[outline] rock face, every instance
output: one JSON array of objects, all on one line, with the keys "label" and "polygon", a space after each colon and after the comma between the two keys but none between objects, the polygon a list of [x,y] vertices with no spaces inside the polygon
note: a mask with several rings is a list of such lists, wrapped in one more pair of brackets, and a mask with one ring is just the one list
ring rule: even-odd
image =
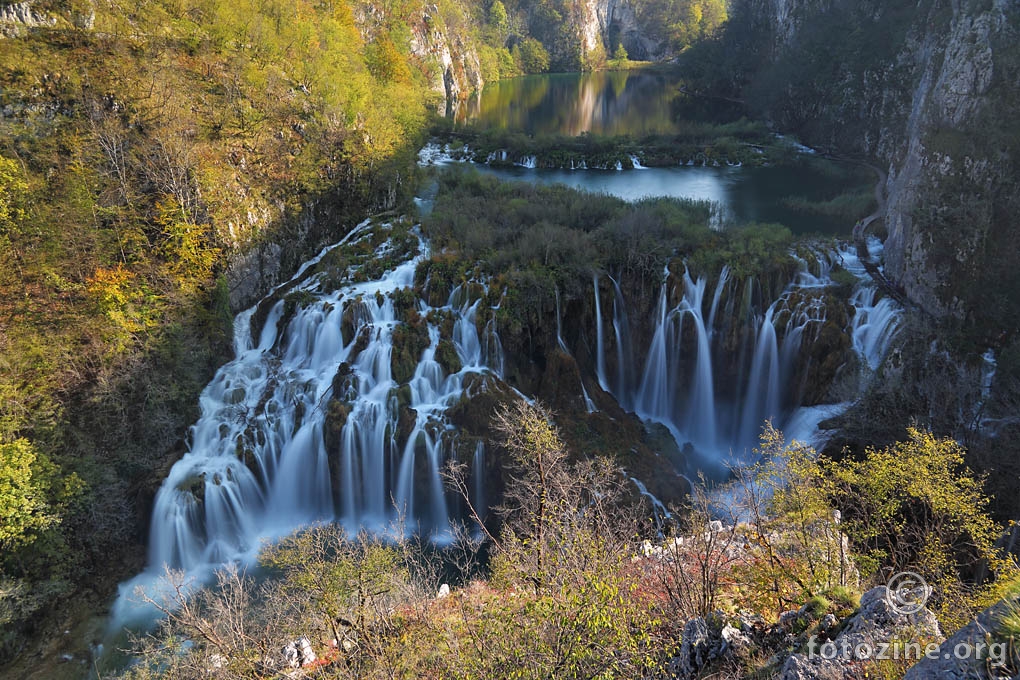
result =
[{"label": "rock face", "polygon": [[34,8],[34,2],[23,2],[0,5],[0,37],[17,37],[23,33],[25,29],[47,26],[52,26],[56,24],[56,19]]},{"label": "rock face", "polygon": [[[829,654],[826,649],[821,649],[822,641],[809,646],[809,654],[792,654],[785,663],[780,676],[781,680],[844,680],[848,678],[866,678],[866,667],[849,663],[855,659],[853,651],[863,645],[872,650],[877,650],[881,644],[896,641],[918,641],[924,644],[930,641],[941,641],[942,637],[938,622],[934,614],[925,607],[913,614],[904,614],[896,611],[890,607],[885,585],[870,590],[862,596],[860,609],[830,643],[835,654]],[[941,677],[937,674],[916,677]]]},{"label": "rock face", "polygon": [[[886,245],[886,272],[919,306],[938,316],[961,316],[979,304],[966,299],[968,288],[980,288],[980,270],[1017,253],[1015,242],[1005,233],[1012,229],[1004,215],[1012,210],[1018,179],[1014,166],[1017,142],[1011,111],[1015,110],[1020,72],[1020,50],[1016,49],[1020,25],[1016,3],[1009,0],[935,0],[851,3],[847,0],[744,0],[736,5],[764,43],[759,46],[767,61],[759,93],[750,97],[780,127],[797,131],[809,144],[877,157],[888,167],[887,200],[884,216],[889,235]],[[832,60],[832,69],[817,73],[803,72],[807,55]]]},{"label": "rock face", "polygon": [[437,5],[432,4],[425,7],[412,26],[410,47],[412,54],[433,65],[431,88],[442,97],[442,109],[447,110],[454,108],[458,102],[474,92],[481,90],[484,84],[478,54],[470,45],[466,37],[450,32],[443,22]]},{"label": "rock face", "polygon": [[748,658],[756,644],[748,634],[733,626],[726,624],[721,613],[717,613],[704,618],[695,618],[685,625],[682,635],[682,643],[679,655],[670,661],[670,669],[675,678],[697,678],[702,671],[710,666],[720,664],[736,664]]},{"label": "rock face", "polygon": [[[1000,617],[1020,605],[1020,599],[1014,596],[997,604],[983,612],[942,644],[943,653],[936,658],[925,658],[910,668],[903,680],[926,680],[930,678],[939,678],[945,680],[978,680],[1005,677],[1002,673],[1002,662],[1008,660],[1009,650],[1013,647],[1006,636],[996,636]],[[981,659],[964,657],[955,653],[956,648],[978,650],[984,645]],[[945,652],[950,652],[948,660]]]},{"label": "rock face", "polygon": [[607,49],[613,47],[610,43],[614,36],[623,45],[631,59],[640,60],[656,60],[664,56],[661,44],[650,36],[648,31],[641,25],[632,3],[628,0],[587,0],[585,4],[587,17],[584,47],[587,52],[594,51],[600,43]]}]

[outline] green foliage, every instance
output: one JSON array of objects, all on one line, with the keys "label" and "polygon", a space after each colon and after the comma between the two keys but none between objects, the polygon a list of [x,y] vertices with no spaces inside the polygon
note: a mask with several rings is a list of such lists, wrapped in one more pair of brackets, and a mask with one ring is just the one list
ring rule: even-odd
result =
[{"label": "green foliage", "polygon": [[264,551],[260,556],[260,562],[280,575],[280,594],[295,601],[306,610],[305,615],[319,630],[331,634],[335,640],[345,640],[344,628],[354,628],[363,634],[370,629],[371,620],[377,615],[377,607],[391,592],[407,581],[408,573],[403,564],[403,555],[399,548],[384,543],[381,538],[363,534],[351,541],[338,526],[316,527],[293,535]]},{"label": "green foliage", "polygon": [[9,238],[18,232],[21,223],[25,216],[26,201],[29,187],[18,164],[15,160],[0,156],[0,236]]},{"label": "green foliage", "polygon": [[727,2],[723,0],[638,0],[635,7],[639,21],[654,35],[664,40],[673,53],[680,53],[692,45],[713,35],[727,20]]},{"label": "green foliage", "polygon": [[540,42],[533,38],[525,38],[513,47],[511,53],[521,72],[530,74],[543,73],[549,69],[550,61],[549,54]]},{"label": "green foliage", "polygon": [[[19,480],[10,493],[36,505],[5,506],[4,578],[18,583],[16,600],[26,616],[60,609],[43,601],[61,594],[108,591],[136,565],[125,554],[135,552],[145,530],[138,521],[152,482],[172,461],[188,422],[196,417],[198,393],[231,351],[231,291],[225,275],[229,258],[271,241],[293,244],[281,253],[282,270],[293,269],[319,241],[337,237],[373,205],[408,199],[409,143],[421,133],[435,97],[429,90],[432,65],[407,54],[415,7],[393,3],[385,8],[383,27],[357,26],[352,2],[183,0],[143,0],[128,7],[94,2],[95,27],[81,30],[68,22],[68,3],[45,3],[35,8],[60,15],[56,25],[2,40],[0,71],[0,283],[0,438],[6,448],[24,444],[36,458],[30,466],[4,469]],[[65,513],[58,496],[63,483],[80,477],[89,487]],[[46,460],[63,472],[50,483]],[[73,586],[60,579],[73,569]]]},{"label": "green foliage", "polygon": [[474,612],[467,626],[468,645],[453,676],[465,678],[500,677],[531,678],[556,677],[638,677],[652,668],[652,633],[658,622],[647,601],[635,596],[637,585],[626,572],[630,542],[637,520],[624,499],[624,478],[605,460],[568,464],[566,447],[546,410],[517,401],[494,415],[494,424],[510,460],[512,480],[500,513],[504,528],[495,542],[491,581],[496,595]]},{"label": "green foliage", "polygon": [[767,423],[763,431],[759,451],[761,462],[738,472],[734,493],[740,513],[747,513],[749,520],[747,529],[752,545],[749,556],[734,568],[737,581],[743,585],[739,598],[757,611],[775,614],[807,603],[811,609],[828,609],[829,603],[824,594],[849,590],[854,592],[860,587],[859,577],[840,527],[834,522],[831,501],[821,467],[813,450],[796,442],[786,445],[783,435]]},{"label": "green foliage", "polygon": [[18,549],[31,545],[43,533],[60,522],[59,510],[79,488],[81,482],[73,475],[66,479],[61,479],[58,470],[48,458],[40,453],[25,439],[19,439],[12,442],[0,444],[0,547],[9,556]]},{"label": "green foliage", "polygon": [[908,440],[884,449],[868,449],[861,459],[826,464],[824,471],[830,485],[829,493],[843,512],[845,529],[865,565],[889,567],[893,572],[911,570],[921,573],[935,588],[940,618],[950,629],[969,617],[972,599],[980,594],[980,589],[967,584],[965,579],[975,574],[979,565],[986,565],[993,572],[1009,573],[1009,566],[1000,556],[995,544],[1002,531],[988,515],[989,499],[984,491],[984,482],[964,465],[964,449],[952,439],[936,437],[930,433],[910,428]]}]

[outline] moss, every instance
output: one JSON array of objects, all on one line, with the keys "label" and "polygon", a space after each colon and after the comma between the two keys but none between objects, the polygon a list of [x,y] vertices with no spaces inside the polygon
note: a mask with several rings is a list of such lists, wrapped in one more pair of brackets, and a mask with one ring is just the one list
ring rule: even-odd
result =
[{"label": "moss", "polygon": [[372,328],[368,326],[363,326],[358,334],[355,343],[348,356],[348,361],[354,363],[362,351],[368,347],[372,337]]},{"label": "moss", "polygon": [[831,610],[832,604],[827,598],[821,595],[815,595],[808,600],[804,606],[805,612],[814,620],[820,619]]},{"label": "moss", "polygon": [[205,495],[205,486],[206,482],[205,473],[190,476],[180,482],[176,487],[178,491],[189,494],[200,504],[204,503]]},{"label": "moss", "polygon": [[332,380],[331,385],[333,398],[340,399],[345,399],[352,394],[354,385],[354,374],[350,363],[345,361],[340,364]]},{"label": "moss", "polygon": [[447,375],[458,373],[462,370],[462,364],[458,354],[454,345],[451,341],[445,339],[440,341],[436,349],[436,353],[435,358]]},{"label": "moss", "polygon": [[393,379],[399,384],[403,384],[409,381],[413,376],[424,351],[429,345],[428,327],[419,315],[417,321],[399,325],[394,328],[392,332],[391,370]]},{"label": "moss", "polygon": [[416,292],[411,288],[402,288],[390,293],[390,297],[393,301],[394,309],[396,318],[402,321],[408,321],[412,313],[417,313],[417,310],[419,298]]},{"label": "moss", "polygon": [[840,265],[836,265],[831,268],[830,274],[836,294],[843,298],[849,298],[853,291],[859,283],[857,277],[852,273]]},{"label": "moss", "polygon": [[286,324],[298,310],[302,309],[318,301],[317,295],[307,290],[295,290],[284,297],[284,306],[281,324]]},{"label": "moss", "polygon": [[341,317],[341,334],[345,341],[349,341],[349,339],[354,337],[357,330],[363,323],[366,315],[366,311],[361,296],[345,304]]},{"label": "moss", "polygon": [[338,450],[341,443],[342,432],[347,422],[351,409],[350,405],[335,398],[327,402],[325,418],[324,439],[328,447],[332,450]]}]

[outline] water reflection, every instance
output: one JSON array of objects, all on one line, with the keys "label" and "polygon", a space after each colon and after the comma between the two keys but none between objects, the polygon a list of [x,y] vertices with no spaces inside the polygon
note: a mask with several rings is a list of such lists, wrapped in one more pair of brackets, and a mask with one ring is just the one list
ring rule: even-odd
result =
[{"label": "water reflection", "polygon": [[740,167],[671,167],[624,171],[535,169],[520,167],[505,168],[476,165],[478,171],[511,181],[527,181],[542,184],[561,184],[585,191],[616,196],[629,201],[652,197],[674,197],[708,201],[715,204],[715,222],[721,224],[739,224],[753,222],[780,223],[801,234],[845,235],[852,220],[840,215],[816,214],[795,209],[790,200],[825,201],[842,189],[818,170],[818,161],[808,163],[777,167],[754,168]]},{"label": "water reflection", "polygon": [[495,82],[460,107],[454,115],[457,122],[471,122],[483,127],[520,130],[530,135],[553,134],[579,135],[585,132],[602,135],[636,135],[671,132],[676,129],[671,117],[673,100],[680,96],[680,80],[678,74],[670,72],[624,71],[609,71],[596,73],[535,75]]}]

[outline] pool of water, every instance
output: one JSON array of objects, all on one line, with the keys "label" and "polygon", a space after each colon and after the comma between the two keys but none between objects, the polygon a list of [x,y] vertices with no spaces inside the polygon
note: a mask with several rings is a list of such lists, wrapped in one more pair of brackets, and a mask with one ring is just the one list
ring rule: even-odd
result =
[{"label": "pool of water", "polygon": [[[684,166],[627,170],[570,170],[477,166],[479,171],[509,180],[568,185],[581,190],[614,195],[630,201],[651,197],[676,197],[710,201],[716,205],[719,225],[755,222],[781,223],[799,234],[849,235],[855,219],[869,212],[870,177],[819,157],[805,147],[800,147],[801,161],[772,167]],[[674,132],[694,119],[698,122],[731,122],[735,116],[731,105],[697,102],[682,92],[682,77],[677,71],[632,71],[535,75],[492,83],[458,110],[455,119],[478,127],[519,131],[532,135],[558,134],[575,136],[581,134],[641,136],[645,134]],[[856,194],[866,197],[856,211],[835,211],[825,204],[844,194]],[[422,152],[423,165],[450,163],[440,149],[430,148]]]}]

